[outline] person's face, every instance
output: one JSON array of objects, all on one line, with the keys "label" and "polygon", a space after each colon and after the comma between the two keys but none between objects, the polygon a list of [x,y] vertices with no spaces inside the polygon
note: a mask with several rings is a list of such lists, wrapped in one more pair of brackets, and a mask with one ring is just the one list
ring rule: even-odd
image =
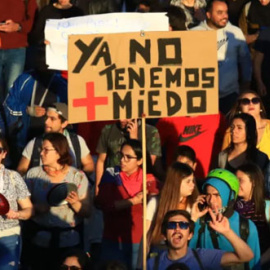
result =
[{"label": "person's face", "polygon": [[[260,111],[261,107],[260,108],[260,103],[261,102],[257,103],[258,99],[259,98],[255,95],[251,93],[246,93],[248,94],[244,94],[241,98],[242,101],[240,101],[240,110],[245,113],[249,114],[255,117],[259,116],[260,115]],[[245,102],[249,100],[249,103],[250,104],[245,104],[248,102]],[[247,98],[248,100],[246,100]],[[252,101],[253,99],[253,103]]]},{"label": "person's face", "polygon": [[46,114],[45,127],[45,133],[55,132],[59,133],[63,133],[63,132],[66,127],[68,123],[67,121],[61,123],[61,119],[59,118],[59,114],[52,110],[48,110]]},{"label": "person's face", "polygon": [[253,184],[248,175],[245,173],[239,170],[236,173],[236,175],[239,181],[240,186],[239,187],[239,191],[238,196],[242,197],[246,200],[250,200],[252,196],[253,190]]},{"label": "person's face", "polygon": [[121,156],[122,156],[120,161],[121,171],[125,172],[128,175],[130,175],[138,170],[140,165],[142,164],[142,159],[138,160],[136,155],[132,148],[128,145],[126,145],[122,148],[121,152]]},{"label": "person's face", "polygon": [[[75,270],[79,270],[82,269],[80,263],[78,262],[78,258],[73,256],[74,257],[67,257],[63,263],[62,266],[63,270],[64,268],[63,266],[71,267],[74,266],[78,268]],[[69,267],[68,269],[70,269]]]},{"label": "person's face", "polygon": [[218,191],[218,190],[210,185],[207,185],[206,190],[206,201],[209,207],[213,210],[217,210],[222,209],[222,200]]},{"label": "person's face", "polygon": [[191,195],[194,190],[195,186],[194,180],[194,176],[193,174],[183,179],[180,186],[180,197],[187,197]]},{"label": "person's face", "polygon": [[[189,228],[185,229],[181,229],[179,226],[179,224],[177,224],[175,229],[167,229],[166,239],[170,248],[176,250],[187,248],[188,242],[192,237],[194,235],[191,233]],[[188,221],[184,216],[180,215],[176,215],[176,216],[170,218],[169,221],[170,222],[188,222]]]},{"label": "person's face", "polygon": [[60,157],[60,156],[56,150],[54,148],[50,141],[46,140],[44,142],[43,140],[42,146],[41,153],[40,153],[43,166],[44,165],[50,166],[54,166],[56,165],[58,160]]},{"label": "person's face", "polygon": [[246,141],[246,128],[245,124],[242,119],[238,118],[235,118],[232,123],[230,129],[231,127],[231,138],[233,143],[236,144],[245,143]]},{"label": "person's face", "polygon": [[216,29],[224,28],[227,24],[228,20],[228,9],[227,5],[223,2],[221,2],[217,1],[219,2],[214,2],[212,8],[209,12],[206,13],[208,21],[207,21],[210,27]]},{"label": "person's face", "polygon": [[192,161],[192,160],[187,157],[183,156],[182,157],[181,155],[177,157],[176,161],[182,163],[189,165],[194,171],[196,168],[197,163]]},{"label": "person's face", "polygon": [[121,119],[123,120],[119,120],[120,124],[120,127],[123,129],[127,127],[125,126],[129,125],[127,124],[133,120],[131,119]]},{"label": "person's face", "polygon": [[62,6],[70,5],[70,0],[58,0],[58,3]]},{"label": "person's face", "polygon": [[259,2],[260,2],[262,6],[267,6],[270,2],[270,0],[259,0]]},{"label": "person's face", "polygon": [[3,146],[1,142],[0,143],[0,165],[5,158],[7,153],[3,148]]}]

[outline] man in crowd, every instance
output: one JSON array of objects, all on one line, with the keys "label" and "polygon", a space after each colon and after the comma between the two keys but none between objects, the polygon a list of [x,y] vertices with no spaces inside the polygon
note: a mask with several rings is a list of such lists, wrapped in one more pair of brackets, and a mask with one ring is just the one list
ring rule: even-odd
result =
[{"label": "man in crowd", "polygon": [[234,205],[239,189],[239,182],[236,176],[232,173],[223,169],[214,169],[208,175],[206,181],[202,187],[202,190],[205,195],[200,196],[194,204],[192,212],[192,218],[195,222],[194,236],[188,245],[192,248],[200,247],[201,248],[212,248],[224,250],[230,252],[234,250],[233,244],[223,235],[219,232],[214,232],[211,225],[211,216],[209,213],[214,212],[217,216],[220,214],[227,218],[231,229],[249,245],[253,252],[254,257],[244,269],[260,269],[260,249],[257,229],[253,222],[242,217],[234,209]]},{"label": "man in crowd", "polygon": [[152,270],[164,270],[171,265],[177,263],[182,263],[190,269],[205,269],[209,270],[214,269],[222,269],[222,267],[238,264],[243,262],[247,262],[253,258],[253,254],[250,248],[230,227],[228,219],[221,214],[215,215],[211,209],[208,210],[211,217],[210,225],[212,229],[221,234],[230,242],[233,247],[233,251],[229,252],[216,249],[192,249],[188,247],[189,240],[193,237],[194,229],[194,224],[189,213],[184,210],[173,210],[168,212],[164,217],[161,230],[167,243],[168,249],[157,256],[148,260],[148,265],[147,269]]},{"label": "man in crowd", "polygon": [[[250,53],[244,36],[240,28],[232,25],[228,20],[228,7],[225,0],[212,0],[207,3],[206,12],[207,19],[198,26],[191,29],[194,30],[213,30],[217,32],[217,47],[219,78],[219,105],[220,111],[226,114],[231,108],[238,96],[240,89],[244,89],[248,87],[251,80],[251,74],[252,74]],[[240,76],[241,86],[239,86],[239,78],[238,69],[240,65],[241,77]]]},{"label": "man in crowd", "polygon": [[4,90],[1,96],[0,100],[3,100],[12,84],[15,80],[22,72],[24,68],[25,62],[25,56],[27,44],[27,35],[30,31],[32,27],[36,10],[37,9],[37,5],[35,0],[25,0],[21,1],[13,0],[1,0],[0,3],[0,73],[0,83],[3,83]]},{"label": "man in crowd", "polygon": [[[83,138],[73,133],[71,133],[67,130],[68,122],[67,105],[64,103],[54,103],[53,105],[47,108],[45,126],[45,133],[54,132],[58,132],[63,134],[67,137],[74,163],[73,166],[80,168],[82,167],[83,171],[87,173],[92,173],[94,170],[94,163],[90,154],[90,152]],[[41,145],[42,141],[42,137],[36,137],[29,142],[26,146],[22,154],[22,157],[19,163],[17,170],[23,176],[27,171],[29,169],[35,166],[39,166],[41,164],[40,157]]]}]

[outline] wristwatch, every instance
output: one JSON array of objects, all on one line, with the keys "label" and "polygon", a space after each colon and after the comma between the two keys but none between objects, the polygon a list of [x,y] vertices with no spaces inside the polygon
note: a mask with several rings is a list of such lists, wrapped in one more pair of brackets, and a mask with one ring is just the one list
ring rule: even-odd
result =
[{"label": "wristwatch", "polygon": [[19,24],[18,23],[19,26],[17,32],[20,32],[22,29],[21,25]]}]

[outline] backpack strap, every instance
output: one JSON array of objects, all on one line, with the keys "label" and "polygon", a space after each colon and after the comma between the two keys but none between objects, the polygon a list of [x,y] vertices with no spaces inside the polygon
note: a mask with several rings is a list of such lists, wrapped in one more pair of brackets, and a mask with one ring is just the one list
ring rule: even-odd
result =
[{"label": "backpack strap", "polygon": [[240,235],[241,239],[245,241],[246,243],[249,235],[249,226],[248,219],[247,219],[240,215],[239,218],[239,223],[240,229],[239,227]]},{"label": "backpack strap", "polygon": [[192,249],[193,254],[197,261],[199,265],[201,270],[204,270],[204,268],[200,258],[196,250],[197,249]]},{"label": "backpack strap", "polygon": [[28,169],[35,167],[40,165],[40,157],[41,149],[43,138],[42,136],[39,136],[35,138],[35,143],[34,141],[33,149],[31,157],[30,164]]},{"label": "backpack strap", "polygon": [[205,220],[205,216],[204,216],[200,218],[200,228],[198,232],[198,238],[196,246],[197,248],[201,246],[200,245],[202,233],[204,233],[205,229],[205,225],[206,221]]},{"label": "backpack strap", "polygon": [[[239,216],[239,226],[240,236],[243,241],[247,243],[247,241],[249,234],[249,223],[248,219],[247,219],[244,217],[240,215]],[[247,262],[245,263],[244,264],[244,268],[245,270],[249,270],[250,269],[249,267],[249,263]]]},{"label": "backpack strap", "polygon": [[74,151],[76,159],[76,168],[80,169],[82,168],[81,157],[81,149],[79,141],[78,136],[77,134],[71,132],[70,134],[69,132],[69,135]]},{"label": "backpack strap", "polygon": [[265,200],[265,215],[267,223],[270,224],[270,201],[269,200]]},{"label": "backpack strap", "polygon": [[160,254],[159,252],[158,252],[154,259],[154,263],[153,270],[158,270],[159,268]]},{"label": "backpack strap", "polygon": [[[201,235],[205,232],[205,228],[206,224],[205,216],[204,216],[200,218],[200,228],[198,232],[198,238],[196,248],[200,247],[201,237]],[[217,233],[210,227],[208,227],[210,234],[213,245],[215,249],[219,249],[219,247],[217,237]]]}]

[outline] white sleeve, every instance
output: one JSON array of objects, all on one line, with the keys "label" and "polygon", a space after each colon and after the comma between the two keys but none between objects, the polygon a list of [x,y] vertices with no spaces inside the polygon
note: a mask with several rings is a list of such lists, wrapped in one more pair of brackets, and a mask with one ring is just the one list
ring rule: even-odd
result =
[{"label": "white sleeve", "polygon": [[147,209],[146,218],[147,220],[152,221],[157,210],[158,204],[158,200],[157,196],[153,196],[155,197],[152,197],[149,201],[147,205]]},{"label": "white sleeve", "polygon": [[24,157],[29,160],[31,160],[32,155],[33,151],[34,144],[35,142],[35,138],[33,139],[29,142],[28,143],[24,149],[22,155]]},{"label": "white sleeve", "polygon": [[87,145],[85,141],[82,137],[78,135],[78,138],[81,150],[81,158],[87,157],[85,156],[89,154],[90,154],[90,150]]}]

